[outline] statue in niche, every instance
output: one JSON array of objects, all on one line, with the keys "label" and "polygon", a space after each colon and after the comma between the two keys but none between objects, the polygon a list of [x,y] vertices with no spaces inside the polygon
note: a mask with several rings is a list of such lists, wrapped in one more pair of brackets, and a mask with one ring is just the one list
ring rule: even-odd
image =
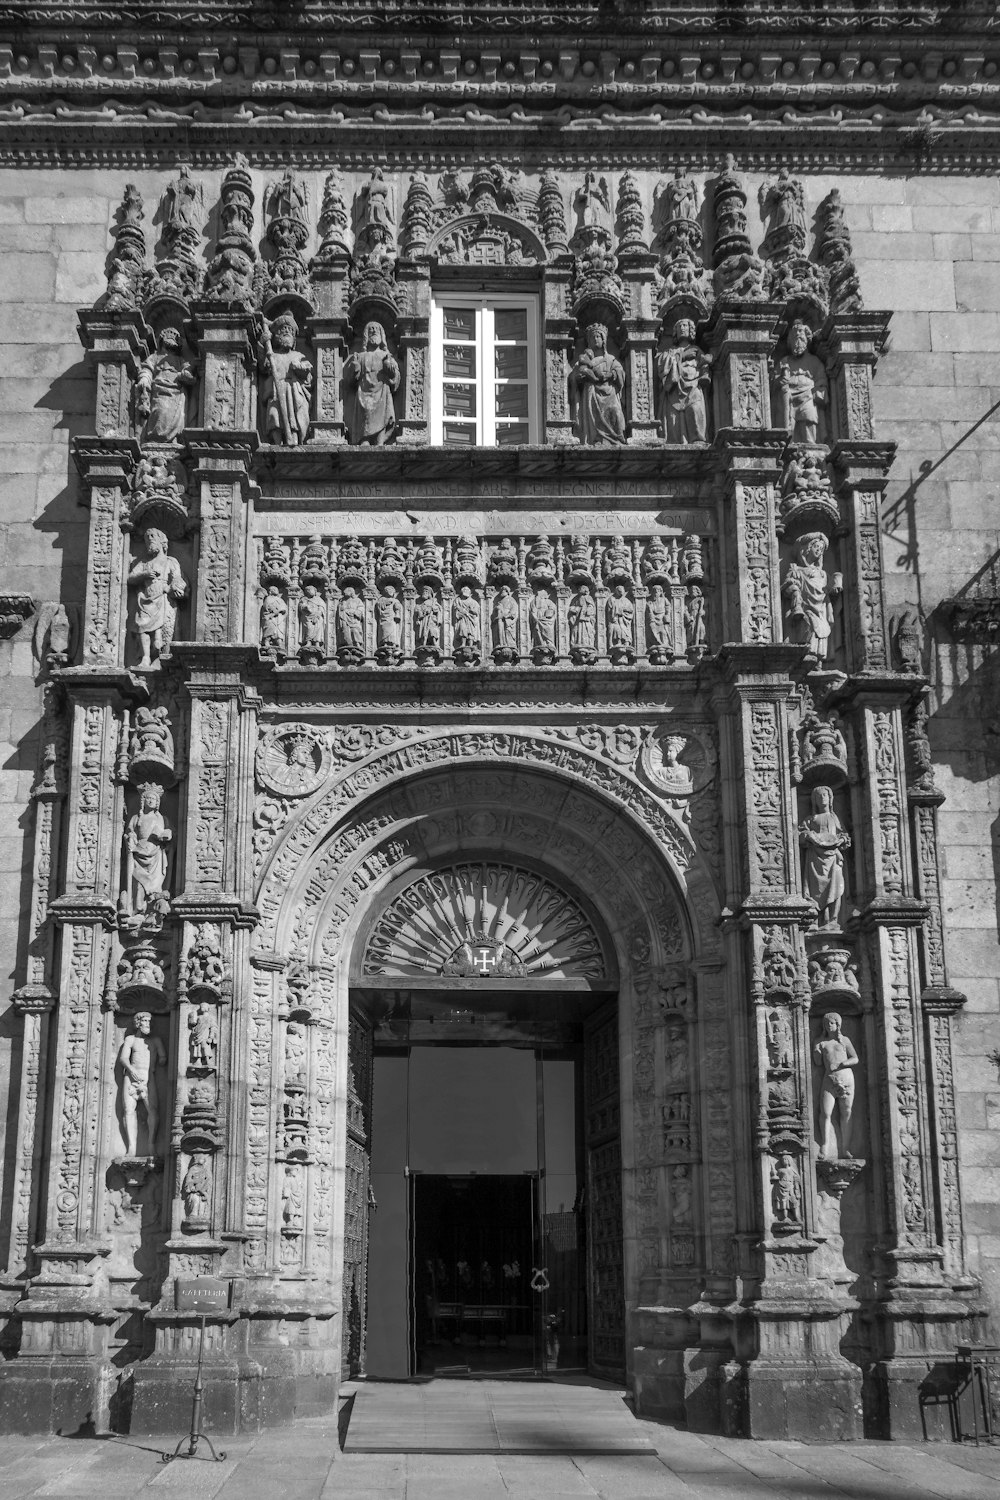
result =
[{"label": "statue in niche", "polygon": [[124,836],[125,864],[125,888],[119,905],[123,915],[141,917],[150,909],[158,910],[161,904],[157,899],[164,893],[169,867],[168,848],[173,836],[160,810],[162,787],[151,782],[139,786],[139,810],[128,819]]},{"label": "statue in niche", "polygon": [[138,1107],[141,1103],[145,1111],[148,1155],[155,1156],[159,1117],[159,1104],[156,1069],[166,1066],[166,1052],[159,1038],[151,1035],[151,1014],[139,1011],[134,1017],[132,1034],[124,1039],[117,1058],[122,1070],[120,1097],[127,1156],[135,1159],[138,1153]]},{"label": "statue in niche", "polygon": [[182,163],[179,167],[178,177],[167,185],[165,192],[167,207],[164,219],[164,228],[177,234],[195,229],[195,214],[202,197],[201,188],[192,179],[188,165]]},{"label": "statue in niche", "polygon": [[543,588],[537,588],[529,609],[529,616],[534,652],[539,659],[550,663],[555,660],[556,644],[557,606],[548,591]]},{"label": "statue in niche", "polygon": [[780,1070],[791,1069],[793,1065],[793,1035],[789,1018],[783,1010],[775,1009],[768,1014],[766,1026],[766,1034],[769,1063],[771,1068]]},{"label": "statue in niche", "polygon": [[453,603],[453,640],[455,652],[461,659],[470,660],[478,659],[482,648],[480,602],[469,585],[463,585]]},{"label": "statue in niche", "polygon": [[308,191],[305,183],[299,181],[291,169],[286,169],[281,178],[271,183],[266,190],[265,207],[275,218],[288,217],[306,224],[309,206],[308,199]]},{"label": "statue in niche", "polygon": [[680,1163],[673,1168],[671,1183],[672,1218],[674,1225],[683,1226],[690,1224],[691,1218],[692,1185],[689,1179],[689,1166]]},{"label": "statue in niche", "polygon": [[688,590],[684,613],[686,644],[687,652],[693,655],[702,655],[707,648],[707,629],[705,619],[705,601],[702,589],[696,584],[690,584]]},{"label": "statue in niche", "polygon": [[787,337],[787,352],[777,363],[777,421],[779,426],[789,430],[792,441],[815,445],[820,440],[828,395],[828,383],[825,367],[818,357],[809,351],[812,335],[808,324],[797,319],[790,327]]},{"label": "statue in niche", "polygon": [[395,220],[391,186],[385,181],[383,170],[376,165],[372,170],[369,182],[361,188],[361,223],[358,237],[368,246],[377,244],[388,245],[394,240]]},{"label": "statue in niche", "polygon": [[792,1156],[787,1153],[780,1153],[771,1170],[772,1194],[772,1206],[775,1219],[788,1225],[800,1223],[801,1213],[801,1186],[797,1169]]},{"label": "statue in niche", "polygon": [[506,659],[516,659],[518,655],[518,637],[519,607],[510,585],[503,584],[498,592],[494,607],[494,643],[496,651],[503,654]]},{"label": "statue in niche", "polygon": [[394,659],[399,656],[403,613],[401,603],[394,587],[387,583],[376,600],[375,608],[377,635],[376,645],[378,653],[386,659]]},{"label": "statue in niche", "polygon": [[152,667],[154,654],[157,660],[169,654],[175,628],[178,603],[186,596],[188,586],[177,560],[169,554],[167,537],[163,531],[156,528],[148,528],[143,535],[147,557],[133,562],[128,575],[128,586],[137,590],[133,628],[139,640],[140,652],[139,669]]},{"label": "statue in niche", "polygon": [[157,350],[142,361],[136,383],[135,407],[137,419],[144,424],[142,437],[149,442],[174,442],[180,437],[187,423],[188,390],[196,384],[196,377],[191,363],[183,358],[181,333],[175,328],[167,325],[159,334]]},{"label": "statue in niche", "polygon": [[585,586],[580,586],[569,602],[568,615],[571,655],[579,662],[589,662],[596,654],[597,607],[593,592]]},{"label": "statue in niche", "polygon": [[298,1229],[302,1227],[303,1219],[303,1190],[301,1174],[295,1165],[286,1165],[282,1189],[282,1222],[285,1228]]},{"label": "statue in niche", "polygon": [[789,565],[782,587],[782,593],[786,601],[788,618],[788,640],[793,643],[804,645],[821,661],[825,661],[829,654],[834,617],[832,600],[842,594],[842,578],[838,572],[828,578],[823,562],[828,543],[824,533],[814,532],[803,535],[796,543],[793,563]]},{"label": "statue in niche", "polygon": [[191,1067],[211,1070],[215,1068],[218,1044],[218,1027],[214,1008],[203,1000],[188,1014],[189,1044],[189,1061]]},{"label": "statue in niche", "polygon": [[194,1152],[190,1163],[181,1184],[181,1194],[183,1202],[185,1218],[191,1221],[203,1221],[207,1219],[211,1192],[212,1176],[206,1152]]},{"label": "statue in niche", "polygon": [[667,443],[684,444],[705,442],[707,433],[707,414],[705,388],[710,382],[711,358],[697,347],[695,340],[695,323],[689,319],[680,319],[673,325],[673,346],[657,357],[657,368],[663,394],[663,431]]},{"label": "statue in niche", "polygon": [[657,199],[663,206],[663,218],[668,221],[673,220],[697,222],[698,216],[697,185],[692,177],[677,167],[672,178],[663,181],[657,192]]},{"label": "statue in niche", "polygon": [[166,706],[160,706],[154,709],[143,706],[137,709],[130,739],[129,750],[131,761],[157,760],[173,768],[174,758],[174,744]]},{"label": "statue in niche", "polygon": [[263,320],[263,337],[265,385],[263,399],[265,409],[264,429],[267,442],[277,445],[297,446],[305,442],[308,434],[313,373],[311,361],[296,351],[295,344],[299,329],[291,312],[284,312],[270,324]]},{"label": "statue in niche", "polygon": [[381,323],[372,319],[365,325],[360,349],[351,355],[344,369],[345,385],[352,398],[347,416],[348,438],[353,445],[383,446],[393,434],[396,424],[393,394],[399,387],[401,376],[399,365],[389,353],[385,331]]},{"label": "statue in niche", "polygon": [[622,536],[619,534],[612,537],[610,546],[605,551],[602,562],[602,570],[605,581],[610,582],[617,578],[623,578],[632,579],[632,556]]},{"label": "statue in niche", "polygon": [[278,654],[283,653],[286,647],[288,606],[280,590],[276,585],[271,585],[262,603],[260,613],[260,646],[263,651]]},{"label": "statue in niche", "polygon": [[306,584],[298,609],[299,629],[299,648],[301,653],[311,656],[323,656],[325,649],[326,612],[326,603],[314,584]]},{"label": "statue in niche", "polygon": [[433,589],[428,583],[421,587],[420,596],[414,606],[413,615],[415,648],[417,653],[424,656],[436,658],[440,656],[443,614],[441,605]]},{"label": "statue in niche", "polygon": [[833,792],[829,786],[821,784],[813,788],[811,795],[812,814],[799,826],[799,840],[803,850],[803,881],[806,893],[818,906],[818,924],[822,927],[836,927],[839,921],[840,909],[846,890],[843,850],[850,847],[851,839],[833,808]]},{"label": "statue in niche", "polygon": [[589,325],[585,331],[586,347],[574,364],[569,379],[576,407],[576,416],[580,441],[587,445],[622,444],[626,443],[626,425],[621,399],[625,384],[624,368],[608,350],[606,325],[596,322]]},{"label": "statue in niche", "polygon": [[634,632],[635,610],[634,604],[623,584],[617,583],[607,603],[607,617],[608,647],[613,659],[622,660],[634,657]]},{"label": "statue in niche", "polygon": [[[855,1087],[854,1069],[859,1065],[859,1058],[851,1040],[843,1034],[841,1015],[829,1011],[823,1018],[821,1038],[813,1048],[814,1063],[824,1071],[819,1100],[820,1130],[820,1156],[828,1159],[851,1158],[851,1125]],[[840,1144],[839,1153],[837,1147],[838,1131]]]},{"label": "statue in niche", "polygon": [[307,1046],[305,1030],[299,1022],[289,1022],[286,1029],[284,1056],[284,1075],[285,1087],[304,1086],[306,1081],[307,1061]]},{"label": "statue in niche", "polygon": [[365,603],[353,587],[347,585],[344,589],[337,613],[340,649],[351,655],[363,658],[365,654]]},{"label": "statue in niche", "polygon": [[647,650],[651,660],[657,663],[661,663],[671,660],[674,654],[672,619],[672,601],[666,594],[663,586],[657,583],[652,585],[646,607],[646,622]]}]

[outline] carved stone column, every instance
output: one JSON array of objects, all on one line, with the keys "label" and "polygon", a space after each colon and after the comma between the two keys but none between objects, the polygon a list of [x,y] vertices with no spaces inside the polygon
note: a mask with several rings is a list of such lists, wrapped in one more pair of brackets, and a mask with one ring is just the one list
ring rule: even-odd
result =
[{"label": "carved stone column", "polygon": [[349,257],[345,251],[330,255],[312,266],[311,283],[316,301],[316,312],[307,325],[309,337],[316,354],[316,370],[314,415],[310,442],[320,444],[340,444],[346,441],[345,420],[342,396],[343,367],[348,353],[347,322],[347,284]]},{"label": "carved stone column", "polygon": [[90,509],[89,578],[85,607],[82,650],[83,662],[115,666],[124,660],[127,559],[127,538],[122,526],[127,514],[127,496],[140,454],[139,444],[131,438],[77,438],[72,452],[84,487],[84,502]]},{"label": "carved stone column", "polygon": [[199,495],[197,512],[200,520],[200,553],[194,593],[193,640],[211,644],[238,641],[245,637],[244,619],[245,565],[247,503],[252,487],[249,472],[251,458],[259,444],[255,432],[234,430],[223,433],[189,432],[188,453]]},{"label": "carved stone column", "polygon": [[831,315],[820,334],[819,341],[825,355],[830,384],[831,407],[830,414],[831,430],[850,442],[866,442],[873,438],[872,400],[871,385],[876,364],[887,338],[890,314],[884,311],[859,311]]},{"label": "carved stone column", "polygon": [[833,446],[831,462],[839,481],[843,505],[850,520],[849,535],[845,542],[846,569],[845,596],[849,602],[850,624],[844,630],[847,665],[852,671],[882,673],[889,667],[884,595],[882,538],[880,524],[880,497],[884,491],[895,452],[895,444],[840,440]]},{"label": "carved stone column", "polygon": [[659,425],[656,415],[654,356],[660,319],[653,306],[654,275],[658,257],[652,254],[631,253],[623,256],[620,263],[622,279],[629,291],[629,305],[621,324],[628,338],[625,353],[627,357],[626,415],[632,442],[649,442],[659,438]]},{"label": "carved stone column", "polygon": [[573,269],[573,257],[567,253],[553,255],[545,267],[543,301],[544,343],[544,396],[542,440],[548,444],[565,444],[574,442],[568,385],[569,373],[572,362],[575,322],[569,311],[569,292]]},{"label": "carved stone column", "polygon": [[398,429],[399,441],[423,445],[430,441],[430,416],[428,405],[430,314],[430,267],[426,261],[398,261],[395,272],[401,305],[396,324],[396,332],[403,387],[402,411]]},{"label": "carved stone column", "polygon": [[233,306],[200,299],[192,305],[201,369],[199,426],[207,431],[255,431],[257,420],[257,392],[256,315]]}]

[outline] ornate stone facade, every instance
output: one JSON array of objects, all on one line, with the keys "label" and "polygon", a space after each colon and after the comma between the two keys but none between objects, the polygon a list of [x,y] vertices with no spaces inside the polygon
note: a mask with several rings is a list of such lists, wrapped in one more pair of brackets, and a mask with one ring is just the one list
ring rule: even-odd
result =
[{"label": "ornate stone facade", "polygon": [[[890,621],[879,514],[894,446],[873,434],[873,384],[893,309],[865,310],[841,197],[817,172],[866,150],[823,110],[861,110],[900,64],[878,30],[854,53],[805,48],[781,61],[758,41],[679,43],[696,21],[684,6],[626,7],[615,51],[600,45],[590,4],[504,18],[524,36],[495,41],[500,18],[470,13],[467,45],[412,43],[419,17],[306,5],[233,51],[224,4],[174,37],[95,50],[73,26],[57,56],[37,21],[15,66],[32,108],[0,107],[0,140],[19,162],[56,149],[127,174],[107,237],[81,253],[107,284],[79,314],[92,401],[72,446],[88,528],[82,619],[51,610],[35,634],[44,713],[26,937],[5,1303],[12,1331],[2,1408],[16,1428],[70,1426],[87,1411],[154,1430],[184,1423],[195,1324],[174,1302],[179,1279],[210,1274],[230,1283],[230,1309],[212,1322],[206,1377],[216,1425],[237,1431],[332,1405],[342,1370],[363,1371],[371,1125],[371,1040],[350,1001],[359,986],[419,980],[593,985],[618,1001],[588,1053],[585,1108],[591,1133],[592,1360],[625,1373],[641,1410],[712,1430],[781,1437],[918,1434],[920,1381],[972,1330],[982,1304],[963,1239],[951,1022],[965,998],[947,981],[934,769],[925,745],[927,674],[913,619]],[[530,309],[531,426],[515,444],[441,442],[440,310],[484,299]],[[937,137],[909,61],[895,137],[907,164]],[[168,170],[155,136],[164,113],[190,130],[192,162]],[[997,89],[975,56],[947,71],[952,92]],[[89,120],[107,86],[98,146],[65,139],[65,117]],[[754,146],[713,112],[740,99],[754,112]],[[814,11],[788,5],[787,25],[809,33]]]}]

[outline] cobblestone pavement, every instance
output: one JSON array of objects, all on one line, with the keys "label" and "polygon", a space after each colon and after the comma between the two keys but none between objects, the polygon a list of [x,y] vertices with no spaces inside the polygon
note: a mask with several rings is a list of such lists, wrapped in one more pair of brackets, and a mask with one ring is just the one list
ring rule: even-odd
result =
[{"label": "cobblestone pavement", "polygon": [[1000,1450],[957,1445],[905,1446],[877,1442],[816,1446],[787,1442],[748,1442],[689,1434],[668,1426],[645,1422],[637,1424],[656,1449],[651,1454],[610,1457],[539,1457],[343,1454],[339,1449],[336,1423],[323,1417],[254,1437],[227,1440],[227,1460],[217,1464],[197,1459],[164,1465],[154,1439],[105,1437],[0,1439],[0,1500],[47,1496],[71,1500],[117,1500],[145,1493],[225,1500],[409,1500],[566,1500],[597,1496],[609,1500],[686,1500],[699,1496],[720,1500],[954,1500],[997,1500],[1000,1495]]}]

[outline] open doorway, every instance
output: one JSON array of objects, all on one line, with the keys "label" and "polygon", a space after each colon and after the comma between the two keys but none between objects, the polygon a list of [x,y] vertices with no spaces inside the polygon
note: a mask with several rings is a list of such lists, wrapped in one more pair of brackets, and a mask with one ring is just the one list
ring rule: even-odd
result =
[{"label": "open doorway", "polygon": [[[373,1016],[374,1061],[371,1114],[371,1186],[368,1228],[366,1374],[381,1379],[499,1376],[530,1378],[606,1366],[609,1307],[624,1351],[624,1296],[595,1264],[588,1275],[588,1242],[596,1234],[602,1266],[621,1257],[620,1172],[608,1171],[608,1124],[617,1146],[617,1054],[594,1067],[586,1013],[597,1014],[593,995],[546,1007],[543,997],[489,997],[479,992],[474,1010],[455,1007],[456,996],[420,998],[403,1019],[397,991],[392,1016]],[[615,1096],[597,1112],[588,1107],[586,1078],[612,1078]],[[597,1179],[599,1202],[587,1188],[592,1159],[604,1163]],[[588,1122],[598,1119],[603,1135],[595,1151],[588,1139]],[[603,1350],[592,1349],[588,1330],[595,1313]],[[602,1014],[616,1024],[616,1006],[602,1001]]]}]

